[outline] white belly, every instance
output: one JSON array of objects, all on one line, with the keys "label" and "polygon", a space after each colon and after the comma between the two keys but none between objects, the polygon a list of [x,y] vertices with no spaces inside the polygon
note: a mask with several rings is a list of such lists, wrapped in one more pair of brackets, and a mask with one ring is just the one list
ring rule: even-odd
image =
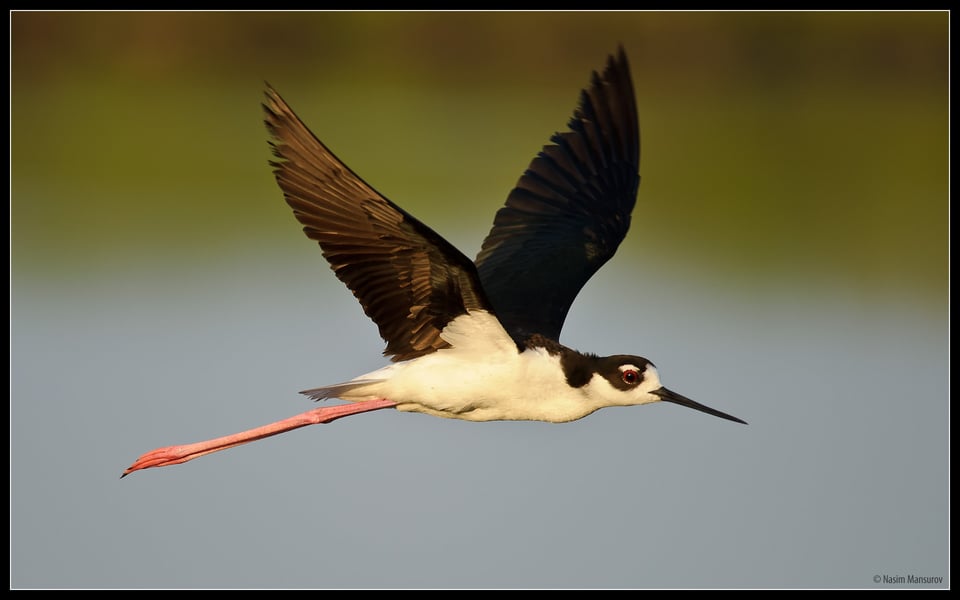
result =
[{"label": "white belly", "polygon": [[599,409],[580,388],[571,388],[566,382],[559,358],[541,349],[518,352],[515,344],[491,315],[476,312],[453,321],[444,332],[444,337],[453,346],[413,360],[394,364],[356,378],[370,382],[339,394],[342,399],[353,401],[385,398],[398,403],[397,410],[427,413],[436,416],[476,421],[505,420],[533,420],[563,422],[581,418]]}]

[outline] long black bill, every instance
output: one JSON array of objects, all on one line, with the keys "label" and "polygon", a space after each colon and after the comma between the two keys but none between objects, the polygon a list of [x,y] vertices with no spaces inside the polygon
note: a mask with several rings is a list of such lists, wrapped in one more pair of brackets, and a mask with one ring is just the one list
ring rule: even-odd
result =
[{"label": "long black bill", "polygon": [[711,415],[743,424],[747,424],[746,422],[738,418],[703,405],[663,387],[651,392],[658,396],[664,401],[673,403],[700,411]]}]

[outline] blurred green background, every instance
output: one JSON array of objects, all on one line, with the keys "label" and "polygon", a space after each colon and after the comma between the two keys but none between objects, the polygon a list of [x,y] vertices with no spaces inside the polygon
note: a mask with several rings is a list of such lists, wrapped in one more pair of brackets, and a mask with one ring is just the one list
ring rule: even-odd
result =
[{"label": "blurred green background", "polygon": [[946,307],[948,224],[948,18],[943,12],[669,13],[16,13],[12,14],[12,234],[15,277],[109,271],[177,253],[203,257],[232,252],[237,244],[292,245],[291,220],[266,165],[268,153],[258,105],[264,79],[275,85],[319,137],[374,186],[442,232],[468,222],[470,235],[457,241],[469,256],[479,248],[478,223],[487,224],[531,157],[568,116],[588,73],[622,42],[631,58],[644,137],[637,227],[622,250],[636,260],[698,263],[698,271],[770,285],[840,281],[867,299],[884,293],[916,295],[937,309]]}]

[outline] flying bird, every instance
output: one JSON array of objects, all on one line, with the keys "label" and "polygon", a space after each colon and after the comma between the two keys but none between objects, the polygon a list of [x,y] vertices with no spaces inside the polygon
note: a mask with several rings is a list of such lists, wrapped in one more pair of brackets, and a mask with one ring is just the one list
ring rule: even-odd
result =
[{"label": "flying bird", "polygon": [[627,59],[622,46],[582,92],[566,132],[555,133],[527,168],[500,208],[474,262],[432,229],[382,195],[344,164],[312,133],[277,92],[268,84],[263,105],[274,158],[270,163],[288,205],[309,239],[316,241],[337,277],[348,287],[377,326],[392,364],[353,379],[301,392],[316,400],[338,398],[348,403],[317,408],[275,423],[209,441],[156,449],[141,456],[121,476],[146,468],[179,464],[204,455],[308,425],[326,423],[350,415],[387,408],[471,421],[528,420],[560,423],[580,419],[603,407],[640,405],[666,401],[739,423],[745,421],[698,403],[662,386],[656,367],[646,358],[630,355],[599,356],[570,349],[559,342],[563,322],[577,294],[594,273],[612,257],[628,231],[639,185],[640,140],[635,95]]}]

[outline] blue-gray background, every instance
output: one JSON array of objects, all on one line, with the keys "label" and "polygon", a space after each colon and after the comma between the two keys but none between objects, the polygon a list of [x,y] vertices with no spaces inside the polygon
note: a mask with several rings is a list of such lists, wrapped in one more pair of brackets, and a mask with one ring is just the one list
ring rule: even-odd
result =
[{"label": "blue-gray background", "polygon": [[[407,13],[16,13],[12,14],[11,229],[11,586],[19,588],[372,587],[903,587],[874,577],[937,576],[949,585],[947,13]],[[643,354],[658,364],[666,386],[751,422],[745,427],[672,405],[604,410],[576,423],[471,423],[384,411],[305,429],[174,467],[118,476],[140,453],[158,446],[196,441],[267,423],[311,408],[299,390],[349,378],[384,364],[376,330],[299,230],[272,179],[259,105],[264,79],[277,87],[315,132],[368,181],[474,256],[508,190],[550,134],[563,127],[588,76],[620,42],[631,57],[643,132],[642,183],[632,231],[617,257],[590,282],[570,312],[562,341],[584,351]]]}]

